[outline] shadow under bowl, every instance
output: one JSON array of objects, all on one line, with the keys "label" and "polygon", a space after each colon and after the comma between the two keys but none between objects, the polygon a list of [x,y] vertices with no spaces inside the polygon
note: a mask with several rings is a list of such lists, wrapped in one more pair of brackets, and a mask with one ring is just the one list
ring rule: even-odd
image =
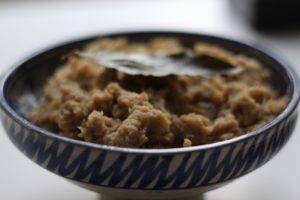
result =
[{"label": "shadow under bowl", "polygon": [[[195,33],[148,31],[146,32],[131,32],[99,35],[92,37],[64,43],[37,53],[14,66],[3,78],[0,85],[1,119],[7,134],[14,145],[29,158],[42,167],[83,187],[110,196],[135,199],[169,199],[195,196],[202,193],[219,187],[258,168],[271,159],[285,144],[293,132],[297,116],[297,107],[299,100],[299,83],[296,74],[282,59],[265,49],[256,45],[251,45],[223,38]],[[68,138],[50,132],[36,126],[28,121],[25,117],[26,113],[35,107],[42,92],[43,87],[48,79],[59,66],[65,62],[61,57],[76,49],[80,49],[86,44],[100,36],[109,37],[125,36],[134,41],[144,41],[157,36],[170,36],[179,38],[188,47],[199,41],[212,43],[226,48],[234,52],[238,52],[260,60],[273,74],[272,84],[280,95],[288,95],[290,99],[288,106],[281,114],[268,124],[248,134],[226,141],[205,145],[186,148],[162,149],[142,149],[122,148],[89,143]]]}]

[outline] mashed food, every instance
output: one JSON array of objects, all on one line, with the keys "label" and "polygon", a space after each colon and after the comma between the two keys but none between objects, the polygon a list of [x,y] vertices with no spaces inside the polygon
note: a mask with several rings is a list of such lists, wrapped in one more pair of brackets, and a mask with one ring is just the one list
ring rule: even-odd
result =
[{"label": "mashed food", "polygon": [[[262,126],[274,118],[285,109],[289,98],[284,96],[280,97],[270,85],[270,73],[259,61],[241,54],[236,54],[218,46],[199,42],[194,45],[193,49],[188,49],[199,56],[200,61],[206,57],[215,58],[231,65],[241,67],[242,71],[237,74],[217,74],[209,77],[197,76],[173,75],[162,77],[131,75],[101,66],[89,59],[75,55],[69,56],[68,60],[65,65],[58,69],[45,86],[43,95],[38,105],[28,116],[32,122],[48,130],[64,136],[95,143],[122,147],[143,148],[162,148],[185,147],[206,144],[229,139],[245,134]],[[102,50],[108,51],[139,52],[154,54],[162,54],[175,57],[188,50],[176,38],[155,38],[145,43],[130,42],[126,38],[104,39],[95,41],[88,45],[84,51],[91,52]],[[211,61],[211,68],[216,67]]]}]

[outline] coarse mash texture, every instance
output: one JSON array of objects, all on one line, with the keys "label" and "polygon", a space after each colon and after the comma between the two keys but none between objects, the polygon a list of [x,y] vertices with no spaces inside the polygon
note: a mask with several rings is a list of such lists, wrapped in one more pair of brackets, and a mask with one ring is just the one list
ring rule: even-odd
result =
[{"label": "coarse mash texture", "polygon": [[[245,134],[258,128],[272,120],[285,109],[289,98],[285,96],[279,96],[270,84],[270,72],[257,60],[241,54],[236,54],[216,45],[199,42],[190,49],[199,56],[199,59],[207,57],[214,58],[230,65],[239,67],[243,70],[237,74],[218,74],[210,77],[177,75],[171,75],[164,77],[133,75],[126,74],[100,65],[91,60],[79,56],[75,54],[68,57],[67,62],[56,71],[46,84],[38,106],[28,114],[28,118],[37,125],[58,134],[76,139],[95,143],[122,147],[141,148],[163,148],[186,147],[206,144],[230,139]],[[94,52],[101,50],[109,51],[140,52],[152,54],[161,54],[169,56],[178,56],[188,49],[177,38],[154,38],[146,42],[133,42],[121,37],[112,39],[108,38],[103,38],[88,44],[83,51]]]}]

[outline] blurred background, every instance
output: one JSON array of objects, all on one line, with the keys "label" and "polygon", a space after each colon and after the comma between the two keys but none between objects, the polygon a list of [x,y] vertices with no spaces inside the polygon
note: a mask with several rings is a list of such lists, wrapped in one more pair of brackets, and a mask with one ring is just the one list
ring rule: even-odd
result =
[{"label": "blurred background", "polygon": [[[59,42],[94,34],[124,30],[173,30],[199,32],[206,33],[263,44],[285,57],[299,73],[300,69],[300,1],[293,0],[159,0],[10,0],[0,0],[0,73],[2,73],[12,65],[33,52]],[[0,131],[0,155],[2,159],[0,163],[0,199],[7,200],[51,200],[55,199],[78,200],[100,199],[96,194],[77,187],[37,166],[19,152],[10,144],[1,126]],[[300,193],[298,180],[300,179],[300,161],[299,156],[300,146],[299,126],[297,126],[294,136],[280,154],[270,162],[258,170],[218,190],[207,193],[206,200],[300,200]]]}]

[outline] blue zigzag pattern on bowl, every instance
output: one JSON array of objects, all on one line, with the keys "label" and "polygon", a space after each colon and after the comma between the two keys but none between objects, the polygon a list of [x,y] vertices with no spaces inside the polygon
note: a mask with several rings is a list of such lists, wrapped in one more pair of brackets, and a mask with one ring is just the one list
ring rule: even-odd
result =
[{"label": "blue zigzag pattern on bowl", "polygon": [[29,130],[21,126],[13,120],[8,115],[2,115],[5,127],[11,140],[26,156],[30,158],[38,164],[51,171],[62,176],[75,180],[101,186],[120,188],[141,189],[180,189],[211,185],[229,180],[249,172],[261,165],[271,158],[285,143],[289,137],[295,125],[296,114],[289,116],[286,120],[265,133],[233,144],[210,149],[178,154],[166,154],[162,155],[156,154],[138,154],[122,152],[114,152],[107,150],[96,149],[70,143],[66,143]]}]

